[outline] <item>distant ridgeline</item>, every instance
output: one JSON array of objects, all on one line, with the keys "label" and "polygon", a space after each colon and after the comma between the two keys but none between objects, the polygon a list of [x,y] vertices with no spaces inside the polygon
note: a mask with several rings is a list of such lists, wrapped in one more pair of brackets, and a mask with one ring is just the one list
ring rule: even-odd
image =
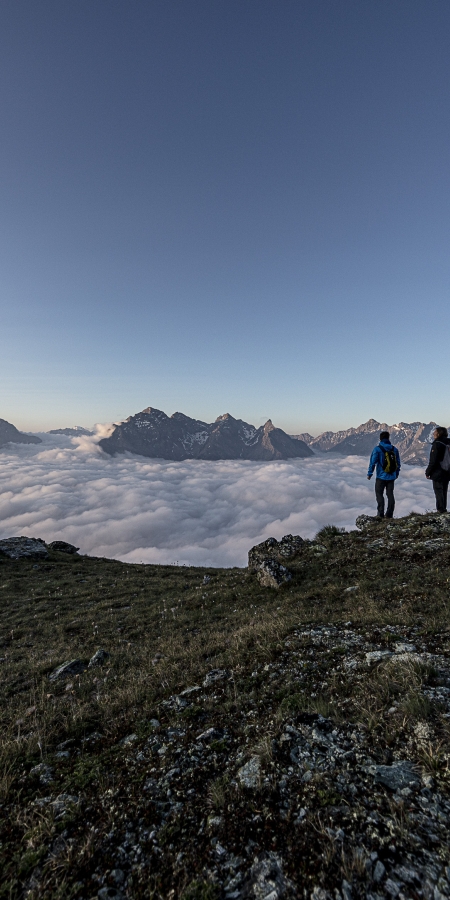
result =
[{"label": "distant ridgeline", "polygon": [[268,460],[311,457],[314,453],[304,441],[292,438],[268,420],[265,425],[258,428],[241,420],[236,420],[229,413],[219,417],[211,424],[196,420],[178,412],[169,417],[162,411],[149,407],[116,426],[110,437],[100,440],[99,446],[110,455],[127,451],[147,457],[181,461],[188,459],[219,460],[229,459]]},{"label": "distant ridgeline", "polygon": [[[178,461],[189,459],[220,460],[235,459],[268,461],[272,460],[311,457],[315,453],[338,454],[342,456],[353,455],[368,457],[378,442],[380,431],[385,430],[390,432],[392,443],[398,447],[403,463],[422,466],[428,463],[433,431],[437,423],[401,423],[390,426],[372,419],[357,427],[337,432],[327,431],[315,437],[308,433],[290,435],[273,425],[271,419],[258,428],[241,420],[237,420],[228,413],[218,417],[211,425],[178,412],[169,417],[162,411],[149,407],[115,426],[110,436],[99,441],[99,446],[109,455],[128,452],[151,458],[160,458]],[[37,444],[42,442],[38,436],[21,432],[6,420],[0,418],[0,448],[8,443]],[[94,434],[81,426],[55,429],[48,433],[71,437]]]},{"label": "distant ridgeline", "polygon": [[21,432],[13,425],[3,419],[0,419],[0,448],[8,443],[37,444],[42,442],[39,437]]},{"label": "distant ridgeline", "polygon": [[378,443],[380,431],[389,431],[392,443],[398,447],[402,462],[414,465],[426,465],[429,459],[430,443],[436,423],[432,422],[425,424],[420,422],[408,423],[403,422],[392,426],[371,419],[356,428],[335,432],[327,431],[314,438],[309,434],[291,435],[295,439],[299,439],[312,449],[316,451],[328,453],[337,453],[345,456],[349,455],[368,456],[373,448]]}]

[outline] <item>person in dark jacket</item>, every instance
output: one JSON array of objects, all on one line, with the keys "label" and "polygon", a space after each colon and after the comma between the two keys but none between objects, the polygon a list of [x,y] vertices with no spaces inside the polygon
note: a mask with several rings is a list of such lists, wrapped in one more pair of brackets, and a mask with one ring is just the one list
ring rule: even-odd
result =
[{"label": "person in dark jacket", "polygon": [[437,511],[442,513],[447,512],[447,499],[448,487],[450,479],[450,472],[443,470],[441,464],[446,450],[446,446],[450,443],[447,429],[443,427],[436,427],[433,433],[433,442],[431,447],[429,463],[425,472],[426,477],[433,480],[433,485],[436,501],[436,507]]},{"label": "person in dark jacket", "polygon": [[367,476],[370,481],[376,465],[376,474],[375,491],[377,502],[377,517],[385,517],[385,512],[384,492],[386,490],[387,502],[386,518],[393,518],[395,504],[394,491],[394,484],[399,475],[401,464],[398,449],[391,444],[389,432],[384,431],[380,433],[380,441],[377,447],[372,451]]}]

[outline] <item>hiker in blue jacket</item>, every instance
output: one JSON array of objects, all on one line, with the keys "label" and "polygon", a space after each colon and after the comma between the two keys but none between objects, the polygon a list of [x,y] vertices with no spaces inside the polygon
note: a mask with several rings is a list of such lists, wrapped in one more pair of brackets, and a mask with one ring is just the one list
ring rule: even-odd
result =
[{"label": "hiker in blue jacket", "polygon": [[387,502],[386,518],[392,518],[395,506],[394,491],[394,483],[399,475],[401,464],[398,449],[391,444],[389,432],[385,431],[380,433],[380,441],[377,447],[373,449],[370,460],[367,477],[370,481],[376,465],[376,474],[375,491],[377,502],[377,517],[385,517],[384,491],[386,490]]}]

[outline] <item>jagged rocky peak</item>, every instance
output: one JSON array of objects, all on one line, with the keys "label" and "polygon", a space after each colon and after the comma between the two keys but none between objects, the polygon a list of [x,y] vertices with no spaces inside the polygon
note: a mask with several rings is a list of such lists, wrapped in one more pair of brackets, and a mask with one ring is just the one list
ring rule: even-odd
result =
[{"label": "jagged rocky peak", "polygon": [[324,453],[334,452],[343,455],[355,455],[368,456],[373,448],[379,442],[379,433],[384,430],[389,431],[392,443],[398,447],[403,463],[422,466],[427,464],[429,457],[432,435],[436,422],[423,423],[419,422],[408,423],[402,422],[395,425],[388,425],[372,418],[357,427],[337,432],[327,431],[314,438],[306,434],[298,435],[293,437],[302,439],[311,449]]},{"label": "jagged rocky peak", "polygon": [[35,435],[27,434],[21,432],[13,425],[4,419],[0,419],[0,448],[8,443],[37,444],[42,442],[40,438]]},{"label": "jagged rocky peak", "polygon": [[91,436],[95,433],[81,426],[74,426],[65,428],[53,429],[48,432],[48,434],[63,435],[71,437],[74,436]]},{"label": "jagged rocky peak", "polygon": [[110,437],[101,440],[99,444],[106,453],[112,455],[126,451],[149,457],[182,460],[191,458],[208,460],[231,459],[266,460],[309,457],[314,452],[302,441],[294,440],[282,430],[275,427],[270,419],[262,426],[258,428],[227,413],[220,416],[211,424],[196,420],[178,412],[169,417],[162,411],[149,407],[141,412],[129,417],[126,421],[116,425]]}]

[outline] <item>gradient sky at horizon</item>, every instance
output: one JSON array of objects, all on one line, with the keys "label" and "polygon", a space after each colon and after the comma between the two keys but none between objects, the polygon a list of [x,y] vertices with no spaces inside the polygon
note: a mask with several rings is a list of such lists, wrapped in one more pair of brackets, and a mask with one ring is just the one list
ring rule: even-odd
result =
[{"label": "gradient sky at horizon", "polygon": [[269,418],[290,432],[345,428],[373,417],[383,421],[450,421],[446,390],[446,349],[450,319],[449,289],[450,5],[442,0],[338,0],[268,2],[264,0],[95,0],[61,3],[56,0],[4,0],[0,6],[0,416],[27,430],[119,420],[149,405],[209,421],[225,411],[258,425]]}]

